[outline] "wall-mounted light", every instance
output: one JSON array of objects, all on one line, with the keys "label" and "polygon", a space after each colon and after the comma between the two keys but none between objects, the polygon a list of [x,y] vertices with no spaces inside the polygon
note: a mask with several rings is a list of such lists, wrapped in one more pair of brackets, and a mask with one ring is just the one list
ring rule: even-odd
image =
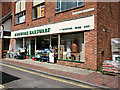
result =
[{"label": "wall-mounted light", "polygon": [[103,28],[103,30],[104,32],[111,31],[113,30],[109,28]]},{"label": "wall-mounted light", "polygon": [[104,32],[106,32],[106,29],[103,29]]}]

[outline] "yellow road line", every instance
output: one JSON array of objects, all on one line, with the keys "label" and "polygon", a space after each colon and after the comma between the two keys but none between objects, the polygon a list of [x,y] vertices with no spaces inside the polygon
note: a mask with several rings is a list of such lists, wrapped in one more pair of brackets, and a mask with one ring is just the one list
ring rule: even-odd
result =
[{"label": "yellow road line", "polygon": [[5,87],[4,86],[0,84],[0,90],[5,90]]},{"label": "yellow road line", "polygon": [[36,75],[47,78],[58,81],[69,84],[81,87],[86,88],[93,88],[91,87],[80,84],[72,82],[68,82],[68,81],[57,78],[46,75],[45,75],[38,73],[27,70],[16,67],[4,64],[0,63],[0,65],[6,66],[12,68],[25,72]]}]

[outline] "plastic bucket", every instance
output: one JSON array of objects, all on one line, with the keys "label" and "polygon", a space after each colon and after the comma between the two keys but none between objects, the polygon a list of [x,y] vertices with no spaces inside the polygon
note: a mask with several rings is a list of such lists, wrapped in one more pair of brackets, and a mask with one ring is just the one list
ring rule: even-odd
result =
[{"label": "plastic bucket", "polygon": [[35,57],[32,57],[32,60],[35,60]]}]

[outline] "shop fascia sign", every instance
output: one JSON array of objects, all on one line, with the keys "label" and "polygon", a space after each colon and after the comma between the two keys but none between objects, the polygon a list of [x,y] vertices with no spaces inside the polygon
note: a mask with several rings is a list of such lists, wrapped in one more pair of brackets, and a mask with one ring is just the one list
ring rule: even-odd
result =
[{"label": "shop fascia sign", "polygon": [[94,15],[90,16],[77,19],[70,20],[61,22],[53,23],[54,24],[49,24],[41,26],[29,28],[27,29],[19,30],[11,32],[11,37],[14,38],[25,37],[34,36],[47,35],[60,33],[75,32],[89,30],[93,30],[94,28]]},{"label": "shop fascia sign", "polygon": [[44,28],[46,29],[41,29],[28,31],[24,32],[17,33],[16,32],[14,36],[19,36],[30,35],[37,34],[50,32],[50,29],[52,28]]},{"label": "shop fascia sign", "polygon": [[[34,30],[23,32],[17,33],[16,32],[14,36],[19,36],[30,35],[37,34],[50,32],[50,29],[52,28],[46,28],[44,29]],[[73,28],[71,27],[67,28],[63,28],[58,30],[72,30]],[[81,29],[81,26],[76,26],[78,27],[74,27],[75,30],[76,29]],[[86,28],[90,27],[90,25],[86,25],[86,26],[83,27]]]}]

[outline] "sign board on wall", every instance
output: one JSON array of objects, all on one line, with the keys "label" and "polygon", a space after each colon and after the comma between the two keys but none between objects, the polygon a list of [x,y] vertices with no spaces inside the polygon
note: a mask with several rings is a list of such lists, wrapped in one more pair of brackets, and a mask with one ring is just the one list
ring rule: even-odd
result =
[{"label": "sign board on wall", "polygon": [[48,24],[43,26],[28,28],[30,29],[26,29],[15,31],[14,30],[11,34],[11,37],[14,38],[24,37],[35,36],[46,35],[53,34],[62,33],[73,32],[82,31],[89,30],[93,30],[94,28],[94,15],[91,16],[82,18],[81,18],[67,21],[55,23],[53,24]]}]

